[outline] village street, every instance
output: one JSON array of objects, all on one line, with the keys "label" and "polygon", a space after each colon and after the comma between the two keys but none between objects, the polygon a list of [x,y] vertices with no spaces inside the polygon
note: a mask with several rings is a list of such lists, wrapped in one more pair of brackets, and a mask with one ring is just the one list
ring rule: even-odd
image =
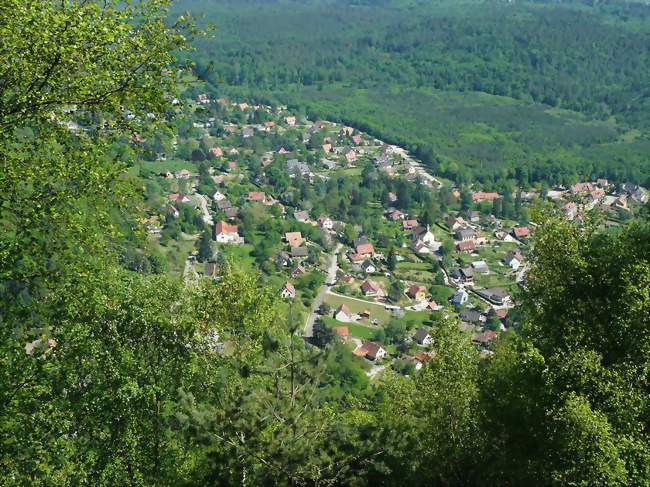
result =
[{"label": "village street", "polygon": [[321,287],[318,294],[313,301],[311,309],[306,321],[303,331],[303,337],[313,337],[313,325],[317,317],[318,310],[323,303],[325,296],[330,290],[331,286],[336,280],[336,276],[338,269],[338,255],[342,247],[342,243],[338,243],[335,249],[329,257],[329,264],[325,282]]}]

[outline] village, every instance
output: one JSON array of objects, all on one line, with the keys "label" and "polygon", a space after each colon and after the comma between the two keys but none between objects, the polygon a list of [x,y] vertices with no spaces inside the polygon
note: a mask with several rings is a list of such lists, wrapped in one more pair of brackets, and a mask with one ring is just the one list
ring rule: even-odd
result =
[{"label": "village", "polygon": [[632,184],[614,185],[603,179],[577,183],[565,188],[521,188],[507,193],[460,186],[433,175],[403,148],[386,143],[346,125],[327,121],[313,121],[284,107],[236,102],[199,92],[190,99],[175,102],[176,117],[184,120],[179,133],[166,140],[149,141],[135,136],[132,144],[149,145],[150,159],[139,164],[139,175],[147,180],[148,218],[144,222],[152,242],[169,262],[170,270],[190,284],[199,279],[218,279],[221,266],[232,265],[261,273],[263,282],[275,289],[291,319],[299,321],[305,338],[320,347],[335,337],[345,342],[371,377],[387,366],[405,374],[417,371],[432,355],[433,336],[430,329],[440,320],[453,320],[485,356],[500,334],[518,325],[516,295],[526,281],[527,253],[536,225],[531,216],[534,209],[550,209],[579,224],[593,212],[603,215],[607,225],[618,225],[649,200],[647,189]]}]

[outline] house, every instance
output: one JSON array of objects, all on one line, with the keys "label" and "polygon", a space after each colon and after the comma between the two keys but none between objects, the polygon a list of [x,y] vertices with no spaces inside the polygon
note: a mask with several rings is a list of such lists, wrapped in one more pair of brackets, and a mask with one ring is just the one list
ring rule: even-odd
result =
[{"label": "house", "polygon": [[208,104],[210,100],[207,94],[200,94],[198,95],[197,96],[197,102],[201,104]]},{"label": "house", "polygon": [[354,316],[347,305],[343,304],[338,307],[334,313],[334,317],[337,321],[346,322],[354,322]]},{"label": "house", "polygon": [[353,252],[350,252],[348,256],[351,262],[356,263],[363,262],[366,258],[364,255]]},{"label": "house", "polygon": [[332,144],[328,143],[326,143],[322,145],[322,150],[326,153],[327,153],[331,152],[332,148]]},{"label": "house", "polygon": [[264,203],[266,200],[266,196],[264,192],[249,192],[247,197],[248,201]]},{"label": "house", "polygon": [[635,201],[639,203],[644,204],[648,202],[648,191],[641,187],[637,187],[637,189],[632,193],[631,198]]},{"label": "house", "polygon": [[363,243],[356,246],[356,253],[365,257],[370,257],[374,255],[374,248],[372,244],[370,243]]},{"label": "house", "polygon": [[361,267],[366,274],[371,274],[376,272],[377,270],[376,266],[372,263],[372,261],[366,259],[361,265]]},{"label": "house", "polygon": [[418,227],[418,223],[417,220],[411,219],[409,220],[404,220],[402,223],[402,229],[406,231],[414,230],[414,229]]},{"label": "house", "polygon": [[231,172],[237,169],[237,165],[235,162],[231,161],[229,161],[227,165],[228,171]]},{"label": "house", "polygon": [[517,239],[526,238],[529,236],[530,232],[528,227],[514,227],[511,232],[513,237]]},{"label": "house", "polygon": [[462,228],[458,230],[457,230],[455,234],[456,239],[462,242],[467,241],[472,241],[475,239],[476,235],[475,231],[473,229],[469,228]]},{"label": "house", "polygon": [[230,208],[232,208],[232,205],[229,200],[225,199],[220,199],[222,200],[217,200],[217,207],[220,211],[224,211]]},{"label": "house", "polygon": [[281,297],[284,299],[294,299],[296,295],[296,292],[294,287],[290,282],[286,282],[283,286],[281,292]]},{"label": "house", "polygon": [[396,209],[392,209],[387,212],[386,215],[388,218],[394,221],[401,220],[399,219],[404,220],[406,216],[404,213]]},{"label": "house", "polygon": [[436,242],[434,234],[431,232],[429,224],[426,227],[420,226],[415,229],[413,234],[413,238],[421,241],[432,248],[433,250],[437,250],[440,246],[440,242]]},{"label": "house", "polygon": [[339,135],[343,137],[350,136],[354,133],[354,129],[351,127],[345,126],[340,130]]},{"label": "house", "polygon": [[480,333],[476,334],[472,336],[472,342],[476,345],[483,347],[489,346],[491,342],[495,340],[498,336],[496,332],[491,330],[487,330]]},{"label": "house", "polygon": [[480,260],[478,261],[472,262],[472,267],[476,273],[477,272],[478,272],[485,275],[489,274],[489,269],[487,264],[484,260]]},{"label": "house", "polygon": [[210,153],[215,157],[217,157],[219,158],[223,156],[223,150],[219,147],[214,147],[210,149]]},{"label": "house", "polygon": [[351,164],[357,160],[357,152],[353,149],[346,149],[344,152],[344,156],[347,162]]},{"label": "house", "polygon": [[271,129],[276,125],[274,121],[267,121],[263,124],[265,128],[270,130]]},{"label": "house", "polygon": [[380,345],[374,342],[369,341],[364,339],[362,347],[366,350],[365,357],[370,360],[373,361],[380,359],[386,356],[387,354],[386,350]]},{"label": "house", "polygon": [[430,300],[427,304],[426,306],[426,310],[431,311],[436,311],[442,308],[433,300]]},{"label": "house", "polygon": [[303,210],[304,211],[298,211],[294,212],[294,218],[298,221],[304,223],[308,222],[309,220],[309,214],[308,212]]},{"label": "house", "polygon": [[239,208],[235,207],[229,207],[231,208],[227,208],[224,212],[227,218],[232,220],[233,219],[237,217],[239,212]]},{"label": "house", "polygon": [[465,241],[457,242],[456,247],[459,252],[466,252],[470,253],[475,251],[475,242],[472,240],[467,240]]},{"label": "house", "polygon": [[396,202],[397,200],[397,195],[393,192],[389,192],[388,195],[388,200],[392,203]]},{"label": "house", "polygon": [[467,284],[473,284],[474,280],[474,272],[473,268],[468,266],[461,269],[460,270],[460,277],[463,282]]},{"label": "house", "polygon": [[598,178],[596,181],[596,185],[597,183],[600,187],[605,188],[609,186],[609,181],[606,179],[602,178]]},{"label": "house", "polygon": [[302,275],[306,272],[305,268],[301,265],[299,265],[293,269],[291,273],[291,277],[294,278],[296,278]]},{"label": "house", "polygon": [[281,251],[277,253],[274,260],[276,265],[284,267],[284,266],[288,266],[291,262],[291,258],[289,254],[285,251]]},{"label": "house", "polygon": [[453,231],[455,231],[466,226],[466,224],[463,218],[461,217],[448,217],[446,220],[447,226]]},{"label": "house", "polygon": [[190,171],[186,169],[182,169],[182,170],[176,172],[175,174],[176,178],[181,179],[188,179],[192,176],[191,175]]},{"label": "house", "polygon": [[174,193],[169,195],[168,200],[177,203],[189,203],[191,202],[190,198],[183,194],[178,193]]},{"label": "house", "polygon": [[212,199],[217,202],[219,202],[226,199],[226,196],[222,193],[220,191],[216,191],[212,196]]},{"label": "house", "polygon": [[511,268],[512,270],[517,271],[523,262],[523,256],[519,250],[517,250],[508,253],[503,259],[503,263]]},{"label": "house", "polygon": [[233,244],[244,244],[244,239],[238,235],[238,226],[229,224],[223,221],[219,221],[214,225],[213,239],[220,243]]},{"label": "house", "polygon": [[305,163],[297,160],[298,159],[292,159],[286,162],[286,169],[290,176],[294,177],[299,176],[305,176],[311,174],[311,170],[309,166]]},{"label": "house", "polygon": [[303,242],[303,240],[301,232],[287,232],[284,237],[286,242],[292,247],[299,247]]},{"label": "house", "polygon": [[510,296],[506,290],[502,288],[497,287],[491,288],[479,290],[477,292],[480,296],[494,304],[498,305],[502,305],[510,300]]},{"label": "house", "polygon": [[376,283],[367,279],[361,286],[361,290],[364,296],[373,297],[379,297],[384,295],[384,293],[380,286]]},{"label": "house", "polygon": [[499,194],[495,192],[475,192],[473,193],[472,194],[472,201],[475,202],[492,201],[501,197],[500,196]]},{"label": "house", "polygon": [[572,202],[567,202],[562,208],[564,214],[567,219],[572,220],[576,218],[578,209],[576,203]]},{"label": "house", "polygon": [[425,346],[429,345],[433,343],[433,337],[430,335],[426,329],[422,327],[418,329],[414,335],[414,338],[419,345],[423,345]]},{"label": "house", "polygon": [[289,151],[283,147],[282,147],[276,152],[281,155],[285,155],[290,153],[290,151]]},{"label": "house", "polygon": [[451,303],[456,306],[464,305],[467,301],[468,301],[469,297],[468,293],[463,289],[459,289],[456,293],[454,293],[450,299]]},{"label": "house", "polygon": [[285,116],[283,119],[286,124],[292,126],[294,126],[296,123],[296,117],[294,116]]},{"label": "house", "polygon": [[292,259],[303,259],[309,256],[308,249],[305,247],[291,247],[291,255]]},{"label": "house", "polygon": [[482,317],[481,313],[476,310],[472,309],[464,309],[459,312],[459,318],[464,322],[476,324],[480,323],[482,321]]},{"label": "house", "polygon": [[338,336],[345,340],[349,337],[349,328],[346,326],[336,326],[332,328],[332,329]]},{"label": "house", "polygon": [[588,182],[583,182],[585,183],[577,183],[572,186],[571,187],[571,193],[575,195],[582,193],[585,193],[590,192],[594,189],[592,184]]},{"label": "house", "polygon": [[358,145],[360,144],[362,140],[362,136],[359,134],[358,134],[351,137],[352,141],[356,144],[354,145]]},{"label": "house", "polygon": [[320,216],[318,219],[318,223],[321,228],[325,230],[332,230],[334,226],[334,222],[329,217],[325,216]]},{"label": "house", "polygon": [[431,248],[422,241],[418,239],[414,239],[411,246],[413,251],[419,254],[431,254],[432,252]]},{"label": "house", "polygon": [[407,289],[406,294],[412,299],[419,301],[424,301],[426,298],[426,288],[421,285],[413,284]]}]

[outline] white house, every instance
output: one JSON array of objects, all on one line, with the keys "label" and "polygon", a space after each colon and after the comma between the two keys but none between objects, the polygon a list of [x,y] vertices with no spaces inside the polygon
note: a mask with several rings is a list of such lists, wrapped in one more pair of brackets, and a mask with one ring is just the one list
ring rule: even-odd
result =
[{"label": "white house", "polygon": [[213,195],[212,197],[214,201],[221,201],[225,199],[226,197],[224,194],[219,191],[216,191]]},{"label": "white house", "polygon": [[295,298],[296,292],[294,287],[290,282],[286,282],[283,287],[281,291],[281,297],[285,299],[291,299]]},{"label": "white house", "polygon": [[219,221],[214,227],[214,240],[220,243],[233,244],[244,244],[244,239],[238,235],[238,226],[229,224],[223,221]]},{"label": "white house", "polygon": [[429,334],[427,330],[423,328],[419,328],[416,332],[414,336],[414,338],[419,345],[429,345],[433,343],[433,337]]},{"label": "white house", "polygon": [[375,265],[369,260],[365,260],[361,265],[362,268],[364,272],[368,274],[375,273],[377,270]]},{"label": "white house", "polygon": [[334,317],[337,321],[344,322],[353,322],[354,320],[353,315],[347,305],[343,304],[337,308],[335,312]]}]

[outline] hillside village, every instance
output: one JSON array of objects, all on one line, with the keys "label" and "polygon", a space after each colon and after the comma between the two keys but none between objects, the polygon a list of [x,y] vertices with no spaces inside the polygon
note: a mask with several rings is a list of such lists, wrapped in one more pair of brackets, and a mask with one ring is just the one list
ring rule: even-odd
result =
[{"label": "hillside village", "polygon": [[436,320],[452,318],[485,355],[501,333],[517,325],[516,292],[525,284],[528,246],[536,225],[530,218],[536,209],[554,209],[578,224],[596,210],[607,225],[616,226],[649,200],[647,189],[633,185],[614,185],[603,179],[577,183],[567,188],[519,188],[503,194],[486,188],[460,187],[433,175],[404,149],[385,143],[351,127],[328,121],[312,121],[283,107],[239,102],[193,92],[191,98],[173,101],[175,117],[181,120],[177,134],[149,138],[134,136],[130,144],[138,145],[148,157],[133,168],[146,182],[148,217],[144,223],[171,273],[182,277],[189,283],[201,278],[218,279],[220,267],[229,264],[259,271],[265,282],[275,289],[292,319],[300,322],[305,338],[319,346],[336,337],[346,342],[361,366],[372,376],[388,365],[403,373],[412,373],[431,357],[432,338],[428,329]]}]

